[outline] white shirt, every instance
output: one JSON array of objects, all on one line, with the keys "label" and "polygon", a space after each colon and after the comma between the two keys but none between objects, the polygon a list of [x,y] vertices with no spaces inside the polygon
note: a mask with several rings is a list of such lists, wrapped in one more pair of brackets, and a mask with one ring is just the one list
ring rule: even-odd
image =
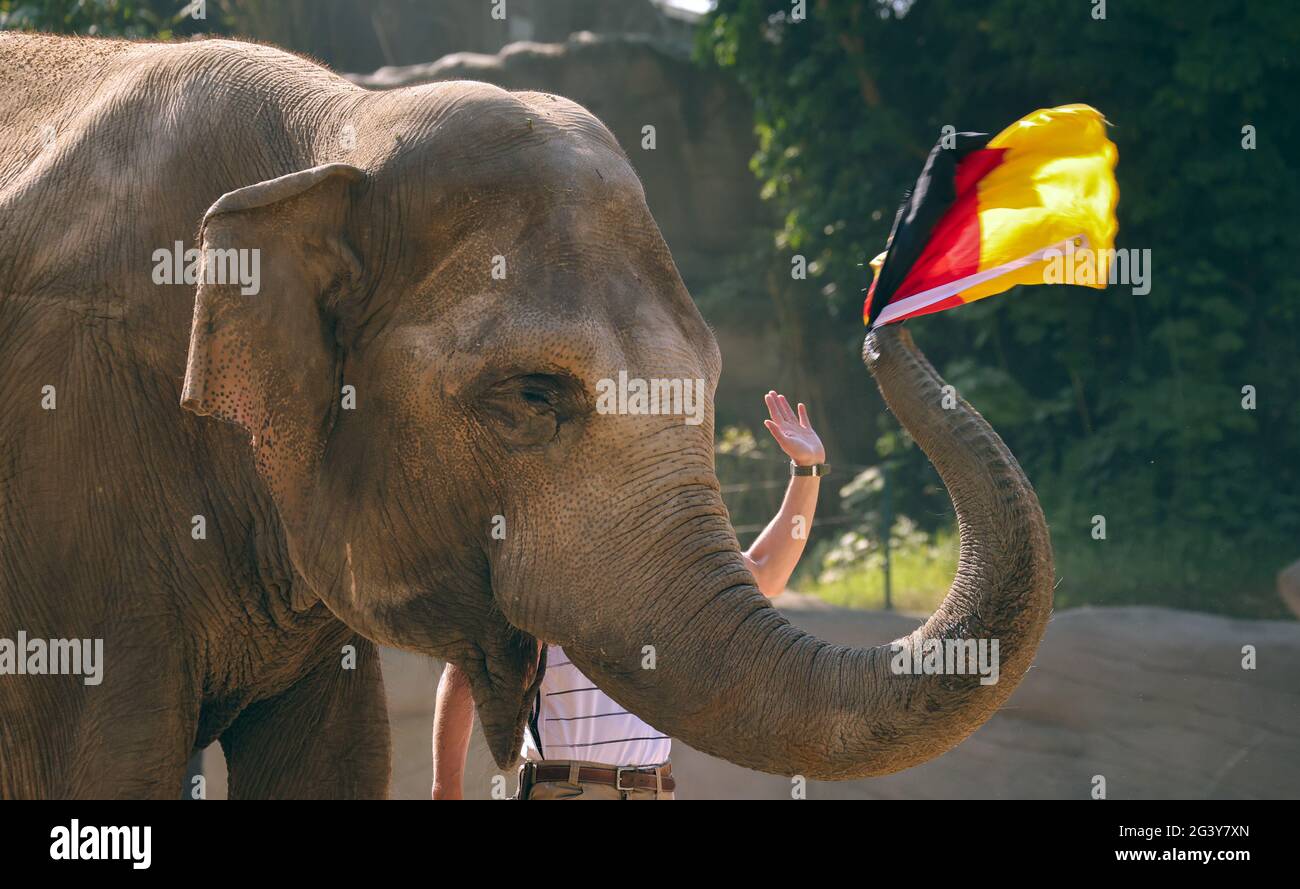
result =
[{"label": "white shirt", "polygon": [[605,694],[571,662],[561,647],[550,644],[547,653],[547,666],[534,711],[526,732],[522,755],[531,761],[554,760],[579,760],[618,766],[654,767],[666,763],[670,758],[671,739],[626,710]]}]

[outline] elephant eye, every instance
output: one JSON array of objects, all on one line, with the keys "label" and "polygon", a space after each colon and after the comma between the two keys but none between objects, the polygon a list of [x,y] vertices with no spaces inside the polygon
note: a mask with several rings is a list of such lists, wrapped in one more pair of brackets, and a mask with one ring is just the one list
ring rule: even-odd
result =
[{"label": "elephant eye", "polygon": [[480,404],[482,414],[502,439],[515,446],[538,446],[548,444],[557,437],[561,425],[581,412],[581,386],[566,376],[537,373],[514,376],[492,385],[483,395]]},{"label": "elephant eye", "polygon": [[538,408],[549,408],[553,406],[553,399],[554,397],[552,392],[535,384],[527,384],[520,388],[520,397],[526,402]]}]

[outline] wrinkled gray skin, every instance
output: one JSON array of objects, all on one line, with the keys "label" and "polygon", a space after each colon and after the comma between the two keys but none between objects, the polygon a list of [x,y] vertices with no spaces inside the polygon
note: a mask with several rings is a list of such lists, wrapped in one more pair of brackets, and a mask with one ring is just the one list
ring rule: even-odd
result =
[{"label": "wrinkled gray skin", "polygon": [[[512,762],[540,675],[538,639],[558,643],[620,703],[690,745],[756,769],[825,779],[884,774],[930,759],[958,743],[997,710],[1029,665],[1050,610],[1052,567],[1046,527],[1031,488],[1003,443],[967,404],[943,411],[939,377],[897,327],[867,337],[865,358],[895,414],[931,457],[954,496],[963,537],[959,575],[938,613],[911,639],[992,636],[1001,639],[1001,683],[981,687],[973,677],[891,676],[886,649],[855,650],[826,644],[793,628],[757,591],[741,560],[713,470],[711,399],[703,426],[668,417],[596,414],[594,384],[602,377],[703,378],[711,394],[721,369],[718,348],[680,280],[628,160],[593,116],[562,98],[460,81],[371,94],[277,49],[223,41],[162,45],[1,35],[0,48],[0,530],[0,634],[105,639],[105,681],[89,688],[76,677],[0,676],[0,796],[174,796],[191,750],[221,740],[234,796],[383,796],[389,772],[387,726],[375,642],[448,658],[467,671],[495,758]],[[260,248],[262,292],[246,297],[230,285],[153,284],[153,251],[197,236],[206,248]],[[42,386],[56,386],[57,410],[41,410]],[[355,386],[356,409],[341,409],[341,387]],[[207,539],[192,539],[194,515],[206,517]],[[346,646],[356,646],[358,668],[342,669]],[[491,277],[495,255],[506,257],[506,279]],[[656,670],[641,669],[646,645],[655,646]],[[505,517],[505,539],[491,536],[496,515]]]}]

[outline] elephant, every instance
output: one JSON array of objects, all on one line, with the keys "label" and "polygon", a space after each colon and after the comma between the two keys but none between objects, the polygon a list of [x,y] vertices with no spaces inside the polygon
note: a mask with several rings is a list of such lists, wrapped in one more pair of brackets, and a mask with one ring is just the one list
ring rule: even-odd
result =
[{"label": "elephant", "polygon": [[[967,402],[944,405],[945,383],[903,329],[889,326],[866,336],[863,356],[890,409],[936,466],[955,503],[961,539],[957,577],[934,616],[891,649],[833,646],[796,629],[759,593],[743,563],[714,469],[713,397],[721,352],[680,277],[628,157],[592,113],[558,96],[460,81],[371,93],[310,61],[269,46],[221,39],[159,43],[1,34],[0,159],[0,636],[103,641],[102,678],[0,669],[0,797],[175,798],[191,753],[219,740],[227,757],[231,798],[385,797],[391,763],[379,644],[446,659],[466,671],[491,752],[502,769],[514,763],[543,670],[542,643],[557,643],[621,705],[695,748],[757,770],[824,780],[887,774],[932,759],[962,741],[1001,706],[1031,663],[1050,613],[1054,571],[1048,530],[1032,487],[1006,445]],[[631,379],[703,380],[702,423],[665,413],[596,410],[595,384],[625,372]],[[938,640],[998,639],[1001,679],[897,671],[893,654]]]}]

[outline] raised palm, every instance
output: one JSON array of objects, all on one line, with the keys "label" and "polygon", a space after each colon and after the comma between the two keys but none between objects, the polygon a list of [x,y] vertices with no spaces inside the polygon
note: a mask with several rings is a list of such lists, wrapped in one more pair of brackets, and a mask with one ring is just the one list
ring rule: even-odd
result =
[{"label": "raised palm", "polygon": [[803,403],[798,404],[797,414],[791,407],[785,397],[773,390],[764,395],[771,419],[763,422],[782,449],[797,465],[808,465],[825,462],[825,450],[819,437],[810,424],[806,408]]}]

